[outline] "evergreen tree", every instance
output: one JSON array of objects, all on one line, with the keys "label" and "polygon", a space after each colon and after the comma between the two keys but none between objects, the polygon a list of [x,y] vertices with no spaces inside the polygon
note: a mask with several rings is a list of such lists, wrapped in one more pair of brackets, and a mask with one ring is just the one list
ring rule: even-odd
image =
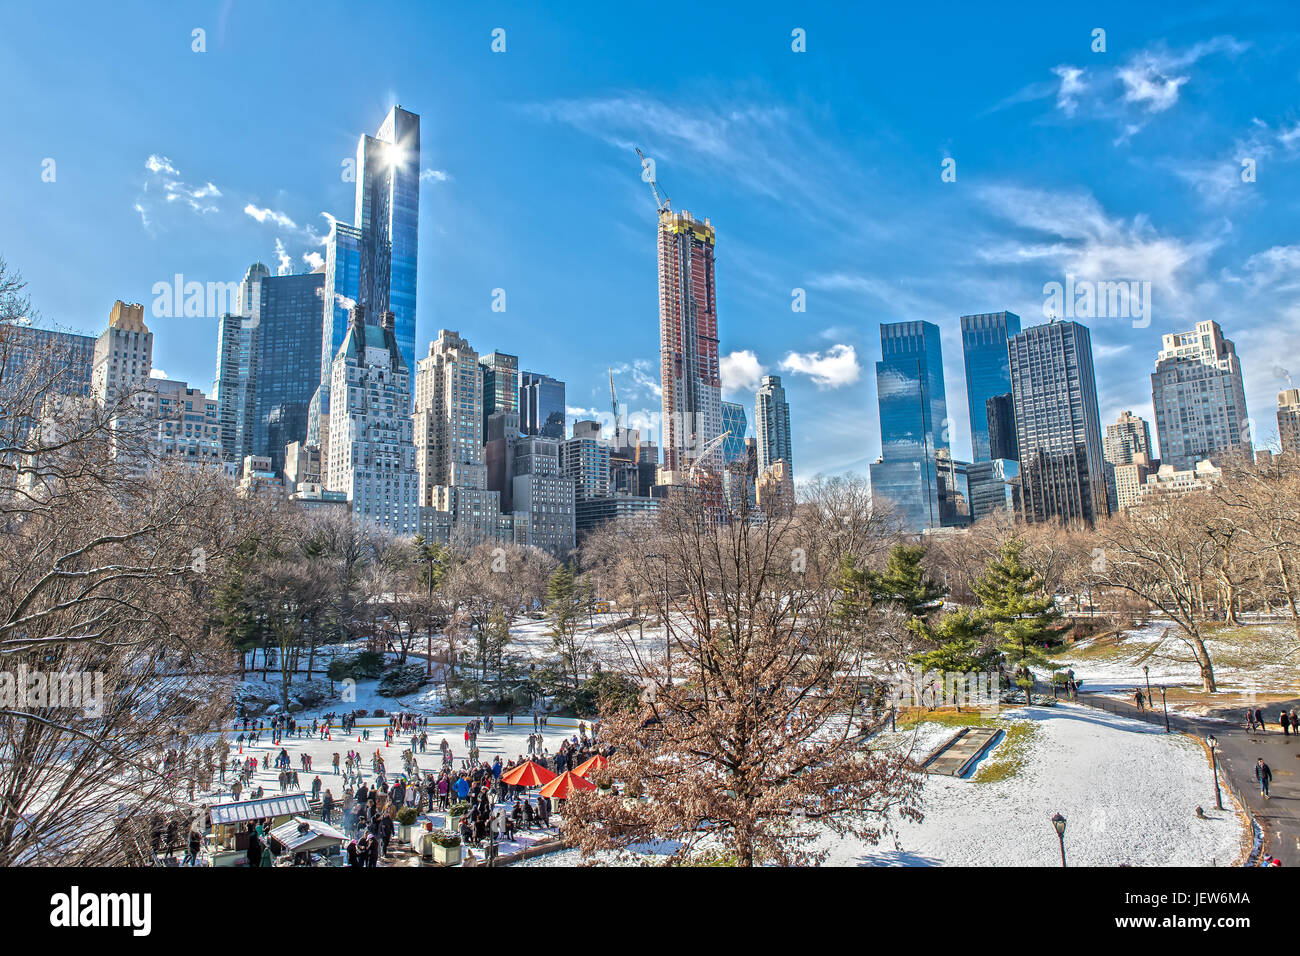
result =
[{"label": "evergreen tree", "polygon": [[864,570],[860,581],[873,604],[891,603],[900,607],[912,618],[923,618],[941,602],[946,593],[946,588],[926,574],[923,563],[928,549],[922,545],[909,545],[900,543],[895,545],[890,554],[883,572]]},{"label": "evergreen tree", "polygon": [[963,608],[944,615],[934,627],[924,626],[924,635],[936,647],[910,657],[910,662],[926,671],[935,670],[952,673],[962,673],[984,670],[991,666],[999,651],[989,646],[990,626],[978,612]]},{"label": "evergreen tree", "polygon": [[559,655],[561,667],[566,674],[574,692],[578,692],[581,682],[581,672],[586,660],[584,644],[578,638],[581,616],[585,603],[585,589],[570,567],[563,564],[556,568],[547,585],[547,615],[551,623],[551,636],[554,648]]},{"label": "evergreen tree", "polygon": [[1005,542],[972,587],[981,604],[979,616],[989,624],[997,640],[997,646],[1014,672],[1016,685],[1024,688],[1028,704],[1033,681],[1030,669],[1033,665],[1051,670],[1057,667],[1043,654],[1042,645],[1047,643],[1051,628],[1059,615],[1053,597],[1035,597],[1039,584],[1036,573],[1022,560],[1024,544],[1013,538]]}]

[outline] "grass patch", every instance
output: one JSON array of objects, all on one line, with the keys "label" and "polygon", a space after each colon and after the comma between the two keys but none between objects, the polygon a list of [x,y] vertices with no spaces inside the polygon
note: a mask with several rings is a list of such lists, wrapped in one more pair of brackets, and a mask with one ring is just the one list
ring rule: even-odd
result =
[{"label": "grass patch", "polygon": [[972,779],[976,783],[995,783],[1014,777],[1023,767],[1034,739],[1038,732],[1039,724],[1029,721],[998,721],[1004,736],[981,765]]},{"label": "grass patch", "polygon": [[995,718],[973,710],[958,712],[954,709],[945,709],[927,710],[922,707],[901,712],[895,722],[899,732],[911,731],[921,724],[937,724],[948,727],[956,728],[977,726],[982,727],[994,726],[996,722]]}]

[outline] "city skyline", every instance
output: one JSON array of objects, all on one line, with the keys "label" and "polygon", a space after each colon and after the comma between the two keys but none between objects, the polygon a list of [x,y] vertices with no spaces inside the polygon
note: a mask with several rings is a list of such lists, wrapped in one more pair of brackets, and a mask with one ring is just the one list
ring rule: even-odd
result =
[{"label": "city skyline", "polygon": [[[631,145],[642,145],[677,207],[707,211],[718,230],[720,358],[724,398],[747,405],[763,372],[780,372],[790,393],[799,476],[865,470],[880,450],[875,416],[850,413],[875,406],[876,323],[923,318],[941,328],[955,458],[971,458],[958,316],[1002,308],[1041,322],[1045,282],[1151,280],[1151,323],[1085,318],[1094,338],[1102,420],[1128,409],[1155,420],[1140,380],[1150,374],[1160,338],[1213,316],[1238,345],[1259,446],[1271,440],[1276,392],[1289,386],[1285,358],[1300,347],[1285,278],[1298,253],[1286,234],[1286,172],[1300,157],[1295,117],[1287,106],[1286,39],[1270,43],[1260,20],[1196,24],[1128,11],[1104,53],[1092,51],[1090,28],[1052,24],[1052,44],[1024,62],[970,72],[990,51],[958,51],[968,15],[944,17],[929,42],[960,56],[908,96],[926,96],[934,115],[908,122],[877,105],[878,133],[850,123],[849,103],[883,104],[887,74],[918,75],[884,39],[910,29],[905,11],[835,29],[816,10],[802,16],[809,52],[792,53],[788,36],[710,12],[680,51],[646,34],[618,62],[585,44],[584,73],[536,83],[538,49],[577,43],[603,28],[629,42],[638,28],[586,11],[542,21],[522,12],[501,18],[510,39],[504,55],[490,52],[492,22],[453,12],[438,20],[411,6],[410,26],[441,26],[452,38],[445,89],[431,85],[405,38],[389,39],[395,56],[367,83],[332,81],[322,109],[258,116],[249,93],[274,89],[330,40],[365,45],[392,20],[286,30],[273,11],[253,26],[243,11],[213,12],[203,55],[190,50],[191,14],[162,13],[131,33],[91,10],[86,34],[59,38],[88,70],[110,49],[141,52],[199,85],[203,122],[174,125],[174,92],[141,90],[110,108],[73,110],[86,86],[37,88],[31,51],[52,27],[19,10],[12,34],[34,38],[30,49],[0,40],[7,57],[0,71],[16,99],[80,118],[74,133],[34,113],[22,146],[0,158],[0,174],[35,186],[0,196],[0,222],[18,235],[26,221],[63,221],[57,240],[38,231],[8,258],[23,270],[46,321],[93,335],[112,299],[149,302],[152,287],[177,273],[204,282],[234,282],[254,259],[303,271],[323,252],[331,216],[345,223],[354,211],[355,185],[340,178],[340,165],[398,101],[423,117],[417,354],[443,327],[460,329],[481,350],[501,349],[569,384],[567,420],[605,416],[604,379],[590,368],[612,366],[632,426],[657,407],[654,276],[644,268],[656,214]],[[160,372],[209,388],[218,317],[158,320]],[[581,258],[548,242],[544,226],[569,215],[598,230],[583,296],[603,302],[598,316],[572,311],[572,278]],[[715,94],[664,79],[663,54],[685,60],[722,35],[741,52],[719,61]],[[881,78],[859,78],[843,92],[826,87],[851,45],[840,34],[881,47]],[[548,189],[538,190],[534,169],[501,156],[549,157]],[[265,149],[217,150],[242,123]],[[479,92],[459,80],[457,68],[496,77]],[[1256,182],[1242,182],[1240,158],[1249,152],[1259,165]],[[794,288],[806,293],[806,313],[789,312]],[[57,161],[57,180],[40,182],[43,159]],[[941,162],[956,159],[957,181],[942,182]],[[493,289],[505,290],[506,311],[492,312]],[[559,321],[573,332],[556,338],[540,331]],[[761,51],[765,82],[755,82],[754,57]],[[134,134],[107,139],[105,122]],[[91,256],[105,230],[116,240]],[[100,147],[92,169],[83,144]],[[913,209],[900,225],[894,202]]]}]

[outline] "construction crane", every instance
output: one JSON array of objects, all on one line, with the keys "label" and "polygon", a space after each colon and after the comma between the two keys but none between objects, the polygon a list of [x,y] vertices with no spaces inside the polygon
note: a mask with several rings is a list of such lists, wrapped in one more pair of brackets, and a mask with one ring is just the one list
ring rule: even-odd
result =
[{"label": "construction crane", "polygon": [[609,368],[609,383],[613,417],[614,429],[614,439],[613,446],[616,453],[621,448],[620,439],[620,426],[619,411],[612,368]]},{"label": "construction crane", "polygon": [[702,448],[699,455],[690,463],[689,475],[691,482],[695,481],[700,463],[710,454],[712,450],[725,440],[730,434],[729,429],[708,440]]},{"label": "construction crane", "polygon": [[636,152],[641,161],[642,169],[651,174],[647,180],[653,192],[659,212],[670,211],[670,200],[666,193],[661,194],[657,181],[652,171],[653,167],[652,161],[647,159],[640,148],[636,147]]}]

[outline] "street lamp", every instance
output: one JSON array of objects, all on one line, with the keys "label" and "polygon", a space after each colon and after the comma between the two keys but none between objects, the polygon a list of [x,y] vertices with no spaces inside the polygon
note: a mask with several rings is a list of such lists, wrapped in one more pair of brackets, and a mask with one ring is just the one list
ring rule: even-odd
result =
[{"label": "street lamp", "polygon": [[1219,810],[1223,810],[1223,808],[1217,768],[1217,751],[1218,741],[1216,737],[1212,734],[1207,737],[1207,743],[1211,753],[1214,778],[1216,793],[1216,808]]},{"label": "street lamp", "polygon": [[1063,868],[1067,866],[1064,843],[1064,835],[1066,827],[1066,819],[1058,812],[1050,819],[1058,835],[1060,845],[1061,859]]},{"label": "street lamp", "polygon": [[1147,690],[1147,704],[1149,708],[1152,704],[1152,697],[1149,679],[1149,665],[1144,665],[1143,667]]},{"label": "street lamp", "polygon": [[1166,689],[1163,685],[1159,687],[1162,694],[1162,706],[1164,714],[1166,733],[1171,733],[1168,711],[1167,708],[1167,698]]}]

